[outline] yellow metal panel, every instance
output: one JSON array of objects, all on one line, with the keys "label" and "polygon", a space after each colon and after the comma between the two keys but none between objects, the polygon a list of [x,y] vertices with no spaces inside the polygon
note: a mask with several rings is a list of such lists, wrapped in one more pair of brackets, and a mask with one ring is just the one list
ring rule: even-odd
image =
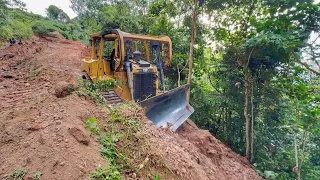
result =
[{"label": "yellow metal panel", "polygon": [[91,49],[92,53],[91,55],[91,58],[96,58],[96,38],[93,38],[92,41],[91,47],[92,45]]},{"label": "yellow metal panel", "polygon": [[106,73],[107,75],[111,75],[111,67],[110,62],[107,62],[106,65]]},{"label": "yellow metal panel", "polygon": [[150,57],[149,46],[147,42],[148,41],[144,41],[144,43],[146,51],[146,59],[149,63],[150,61]]},{"label": "yellow metal panel", "polygon": [[98,57],[99,55],[98,69],[97,76],[103,76],[105,71],[103,70],[105,70],[104,61],[102,55],[103,57],[104,42],[104,41],[103,37],[100,41],[99,53]]},{"label": "yellow metal panel", "polygon": [[136,34],[124,33],[123,31],[123,38],[127,38],[139,40],[157,41],[162,42],[171,42],[171,39],[167,36],[152,36],[144,35]]},{"label": "yellow metal panel", "polygon": [[119,48],[119,39],[116,39],[115,42],[115,57],[118,57],[119,56],[118,52]]},{"label": "yellow metal panel", "polygon": [[[121,50],[120,55],[120,64],[117,70],[119,71],[124,69],[120,69],[123,67],[125,55],[125,49],[123,37],[122,33],[121,33],[118,34],[119,38],[120,46],[120,52]],[[120,30],[118,31],[120,32]]]},{"label": "yellow metal panel", "polygon": [[110,39],[116,39],[118,36],[115,34],[108,34],[103,36],[105,37],[103,38]]},{"label": "yellow metal panel", "polygon": [[115,87],[114,90],[117,95],[122,99],[128,101],[132,101],[130,91],[131,90],[127,87],[129,86],[123,86],[125,87],[120,88],[122,87]]},{"label": "yellow metal panel", "polygon": [[94,76],[98,75],[96,74],[98,70],[98,61],[96,61],[91,64],[90,75],[92,76],[96,75]]},{"label": "yellow metal panel", "polygon": [[126,74],[126,72],[115,72],[114,77],[117,82],[118,82],[119,86],[120,87],[115,87],[114,90],[117,95],[123,99],[128,100],[126,101],[130,101],[132,100],[131,97],[130,90],[128,86]]},{"label": "yellow metal panel", "polygon": [[84,59],[82,60],[81,69],[82,71],[87,73],[90,77],[92,76],[96,76],[96,73],[98,69],[98,61],[93,59]]},{"label": "yellow metal panel", "polygon": [[90,36],[93,38],[101,37],[101,33],[95,33]]}]

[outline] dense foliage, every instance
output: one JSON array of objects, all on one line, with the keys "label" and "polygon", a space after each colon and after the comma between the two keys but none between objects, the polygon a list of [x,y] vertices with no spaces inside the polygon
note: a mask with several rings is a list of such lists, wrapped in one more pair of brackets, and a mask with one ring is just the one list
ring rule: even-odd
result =
[{"label": "dense foliage", "polygon": [[[299,0],[295,1],[287,0],[199,0],[197,12],[197,37],[195,42],[191,97],[191,104],[196,109],[191,118],[201,127],[208,130],[235,151],[246,156],[257,169],[258,173],[262,176],[273,179],[318,179],[320,175],[320,100],[319,63],[320,57],[318,39],[320,12],[319,4],[315,3],[311,0]],[[47,8],[48,17],[46,18],[16,9],[6,9],[0,11],[0,38],[5,40],[12,37],[24,39],[30,38],[33,33],[44,35],[54,31],[59,31],[65,38],[87,42],[89,33],[110,29],[118,28],[128,32],[156,35],[168,35],[172,39],[174,52],[172,65],[166,69],[167,84],[171,89],[187,82],[189,53],[192,28],[192,10],[194,6],[193,1],[185,0],[94,0],[71,0],[71,8],[79,15],[72,20],[59,8],[52,6]],[[0,0],[0,7],[11,7],[15,1],[8,1]],[[23,4],[19,5],[15,7],[23,8]]]},{"label": "dense foliage", "polygon": [[52,5],[51,5],[46,9],[47,15],[47,17],[52,19],[57,20],[63,23],[68,23],[70,21],[70,17],[61,9],[56,6]]},{"label": "dense foliage", "polygon": [[[49,13],[52,6],[49,6],[48,11],[48,17],[44,17],[31,13],[26,12],[20,8],[10,8],[14,5],[12,4],[4,4],[2,11],[6,13],[0,15],[0,40],[6,41],[12,38],[19,40],[23,40],[30,39],[33,34],[41,35],[49,35],[53,32],[57,31],[57,32],[61,33],[64,38],[74,40],[81,40],[88,43],[88,37],[87,33],[84,29],[79,23],[74,20],[70,20],[68,16],[67,18],[68,20],[63,19],[60,14],[57,19]],[[58,13],[67,15],[60,9],[61,11]],[[1,3],[3,1],[0,1],[0,6],[2,6]]]}]

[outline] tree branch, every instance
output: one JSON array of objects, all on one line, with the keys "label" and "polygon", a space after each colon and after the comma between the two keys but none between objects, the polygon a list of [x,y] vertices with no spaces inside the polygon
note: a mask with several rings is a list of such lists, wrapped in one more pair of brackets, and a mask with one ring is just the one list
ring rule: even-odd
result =
[{"label": "tree branch", "polygon": [[320,36],[320,34],[318,34],[318,35],[311,44],[313,45]]},{"label": "tree branch", "polygon": [[299,60],[297,62],[301,65],[303,66],[310,71],[319,76],[320,76],[320,71],[318,71],[314,69],[311,68],[308,64],[303,62]]},{"label": "tree branch", "polygon": [[247,63],[245,67],[246,69],[248,67],[251,57],[252,54],[255,48],[256,47],[253,47],[248,57]]},{"label": "tree branch", "polygon": [[[316,58],[317,58],[315,54],[315,52],[313,46],[314,42],[311,44],[309,44],[311,53],[312,58],[311,56],[311,60],[314,62],[315,62],[319,69],[320,67],[320,65]],[[316,38],[317,39],[319,36]]]}]

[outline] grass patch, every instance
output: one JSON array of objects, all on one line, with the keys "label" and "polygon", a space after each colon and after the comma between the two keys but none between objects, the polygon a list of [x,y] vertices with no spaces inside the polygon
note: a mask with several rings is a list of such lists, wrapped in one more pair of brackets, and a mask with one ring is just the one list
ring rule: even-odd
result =
[{"label": "grass patch", "polygon": [[7,46],[7,43],[5,42],[0,42],[0,48]]},{"label": "grass patch", "polygon": [[35,69],[31,71],[31,73],[32,77],[36,77],[40,74],[42,69],[40,67],[39,69]]},{"label": "grass patch", "polygon": [[113,79],[109,79],[111,80],[97,81],[97,82],[93,84],[94,88],[94,89],[98,89],[100,91],[105,91],[112,90],[116,85],[117,87],[117,82]]},{"label": "grass patch", "polygon": [[35,172],[34,175],[33,175],[35,180],[41,180],[41,172],[37,171],[39,172]]},{"label": "grass patch", "polygon": [[5,178],[3,179],[8,180],[23,180],[23,179],[26,174],[27,173],[25,169],[21,168],[21,169],[14,170]]},{"label": "grass patch", "polygon": [[99,166],[96,170],[95,172],[91,173],[90,178],[91,179],[97,179],[101,180],[99,179],[114,180],[122,180],[123,178],[120,173],[116,167],[109,164],[109,167],[106,169],[104,169]]},{"label": "grass patch", "polygon": [[100,134],[100,129],[98,125],[98,119],[96,118],[89,118],[86,122],[86,129],[88,130],[93,134]]},{"label": "grass patch", "polygon": [[161,180],[160,175],[156,175],[155,178],[155,180]]}]

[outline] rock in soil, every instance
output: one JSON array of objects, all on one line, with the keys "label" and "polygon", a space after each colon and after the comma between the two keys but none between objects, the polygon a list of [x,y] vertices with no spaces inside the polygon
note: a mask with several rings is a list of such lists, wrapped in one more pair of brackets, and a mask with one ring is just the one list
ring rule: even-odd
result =
[{"label": "rock in soil", "polygon": [[64,81],[60,81],[62,82],[58,82],[56,85],[55,89],[55,93],[56,97],[61,98],[65,97],[69,95],[73,92],[73,85]]},{"label": "rock in soil", "polygon": [[90,141],[89,136],[84,132],[80,129],[76,127],[71,127],[73,128],[69,128],[69,131],[77,141],[85,145],[88,145]]}]

